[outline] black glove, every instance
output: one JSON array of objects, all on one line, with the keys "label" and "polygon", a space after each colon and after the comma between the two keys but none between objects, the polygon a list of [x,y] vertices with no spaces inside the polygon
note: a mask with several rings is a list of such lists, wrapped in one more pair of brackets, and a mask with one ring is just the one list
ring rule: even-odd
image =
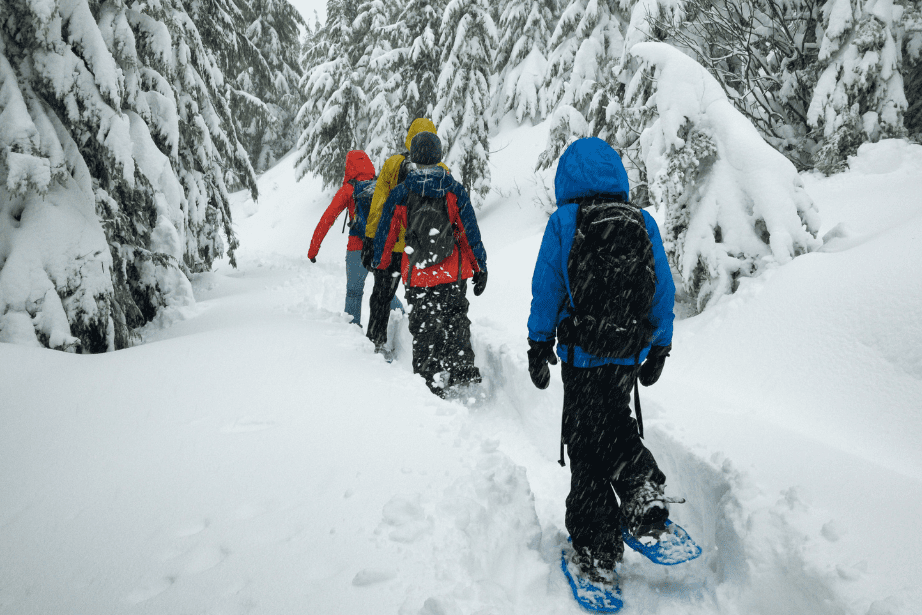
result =
[{"label": "black glove", "polygon": [[310,262],[312,263],[316,263],[316,258],[309,258]]},{"label": "black glove", "polygon": [[663,370],[665,361],[671,350],[671,345],[669,346],[652,346],[645,361],[640,368],[639,373],[639,380],[642,385],[646,387],[650,386],[657,382]]},{"label": "black glove", "polygon": [[540,389],[547,389],[550,379],[550,374],[548,363],[556,365],[558,360],[554,351],[555,341],[551,340],[544,342],[538,342],[529,338],[528,341],[530,348],[528,352],[528,363],[529,373],[532,381],[535,386]]},{"label": "black glove", "polygon": [[374,249],[374,238],[364,237],[361,254],[361,261],[363,266],[370,271],[374,269],[373,265]]},{"label": "black glove", "polygon": [[475,296],[480,296],[484,291],[487,284],[488,275],[486,270],[481,270],[473,274],[473,291]]}]

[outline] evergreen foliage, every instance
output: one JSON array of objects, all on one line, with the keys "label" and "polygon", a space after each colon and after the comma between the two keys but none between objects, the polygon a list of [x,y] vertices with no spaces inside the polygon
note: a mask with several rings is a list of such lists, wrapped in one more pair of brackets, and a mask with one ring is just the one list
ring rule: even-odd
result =
[{"label": "evergreen foliage", "polygon": [[163,307],[188,305],[193,299],[188,273],[207,270],[225,252],[224,235],[231,260],[237,244],[231,224],[224,170],[230,169],[255,191],[255,180],[246,155],[235,135],[219,69],[212,62],[193,21],[179,0],[164,0],[150,4],[101,3],[84,0],[55,4],[17,0],[0,4],[0,172],[3,207],[12,209],[12,217],[0,216],[0,313],[6,323],[25,323],[21,316],[31,319],[37,339],[49,347],[85,352],[97,352],[130,346],[136,328],[153,319]]},{"label": "evergreen foliage", "polygon": [[496,44],[496,32],[487,0],[451,0],[445,12],[440,37],[442,70],[438,82],[438,102],[433,115],[443,141],[444,161],[460,177],[460,181],[475,202],[482,202],[490,188],[489,151],[489,132],[486,114],[490,100],[490,76]]},{"label": "evergreen foliage", "polygon": [[497,119],[514,110],[517,123],[522,124],[526,119],[537,120],[544,118],[547,110],[540,105],[544,75],[547,66],[546,49],[557,18],[557,0],[508,0],[499,21],[500,38],[494,64],[494,71],[498,76],[496,115]]},{"label": "evergreen foliage", "polygon": [[399,103],[401,98],[404,75],[399,30],[394,24],[400,6],[396,0],[372,0],[359,6],[358,14],[354,22],[356,40],[365,42],[364,52],[358,62],[358,68],[364,76],[363,87],[370,101],[367,110],[367,131],[364,150],[379,169],[387,157],[403,147],[401,135],[406,133],[409,122],[405,114],[400,113]]},{"label": "evergreen foliage", "polygon": [[321,177],[326,187],[341,183],[346,156],[350,150],[363,148],[367,121],[366,117],[368,98],[363,88],[364,80],[359,64],[364,52],[364,43],[353,35],[353,25],[358,13],[356,5],[344,0],[329,0],[327,7],[327,22],[318,35],[324,48],[317,48],[319,64],[308,68],[301,82],[305,102],[298,113],[297,121],[302,130],[297,146],[296,166],[299,178],[309,171]]},{"label": "evergreen foliage", "polygon": [[821,69],[807,114],[809,124],[822,132],[822,142],[814,158],[817,168],[827,173],[842,169],[848,156],[854,154],[861,143],[888,137],[897,137],[906,135],[903,116],[909,105],[903,87],[901,51],[896,41],[900,21],[905,15],[904,8],[888,0],[877,0],[855,6],[848,0],[827,0],[822,9],[824,33],[819,52]]},{"label": "evergreen foliage", "polygon": [[[236,133],[257,171],[263,171],[294,146],[293,120],[302,100],[297,85],[300,75],[298,64],[298,25],[305,25],[299,13],[285,0],[203,0],[190,4],[190,13],[202,35],[203,42],[214,58],[223,75]],[[246,183],[231,171],[224,180],[235,189]]]}]

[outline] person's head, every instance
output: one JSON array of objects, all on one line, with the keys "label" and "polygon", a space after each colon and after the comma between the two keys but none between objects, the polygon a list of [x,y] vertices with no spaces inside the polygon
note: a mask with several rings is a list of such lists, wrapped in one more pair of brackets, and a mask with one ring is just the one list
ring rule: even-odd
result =
[{"label": "person's head", "polygon": [[418,167],[422,168],[434,166],[441,162],[442,156],[442,151],[441,142],[438,136],[430,132],[421,132],[412,139],[410,150],[410,160]]},{"label": "person's head", "polygon": [[555,179],[555,197],[559,206],[587,197],[600,196],[625,202],[629,202],[629,183],[626,171],[619,155],[607,142],[595,137],[579,139],[571,144],[560,158]]},{"label": "person's head", "polygon": [[411,124],[405,141],[406,151],[410,151],[413,138],[420,133],[427,132],[436,134],[437,130],[435,124],[430,120],[426,118],[417,118]]}]

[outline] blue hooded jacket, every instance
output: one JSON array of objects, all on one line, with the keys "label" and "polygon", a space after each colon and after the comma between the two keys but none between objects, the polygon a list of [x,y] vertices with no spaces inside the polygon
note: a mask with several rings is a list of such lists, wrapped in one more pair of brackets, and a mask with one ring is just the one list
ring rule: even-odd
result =
[{"label": "blue hooded jacket", "polygon": [[[575,233],[578,205],[573,201],[581,197],[604,195],[629,200],[629,184],[626,172],[618,154],[609,144],[598,138],[583,138],[571,144],[560,158],[555,179],[555,191],[558,208],[549,219],[539,252],[532,282],[533,296],[528,324],[529,338],[536,341],[550,341],[556,338],[557,326],[569,315],[572,303],[567,264]],[[648,316],[655,329],[651,346],[668,346],[672,343],[675,287],[657,225],[648,212],[642,211],[647,231],[652,243],[657,281],[653,305]],[[592,355],[576,345],[569,355],[566,345],[558,344],[557,354],[575,367],[587,368],[608,364],[632,365],[636,358],[603,358]],[[649,346],[641,352],[639,359],[643,362],[649,351]]]}]

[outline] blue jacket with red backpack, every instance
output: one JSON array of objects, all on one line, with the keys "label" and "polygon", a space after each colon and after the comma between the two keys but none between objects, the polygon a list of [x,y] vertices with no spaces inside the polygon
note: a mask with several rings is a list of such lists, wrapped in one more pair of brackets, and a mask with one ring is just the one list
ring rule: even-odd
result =
[{"label": "blue jacket with red backpack", "polygon": [[[528,324],[529,338],[539,342],[556,340],[558,326],[569,314],[573,303],[567,266],[576,228],[578,205],[574,201],[579,198],[600,195],[617,197],[628,203],[629,193],[629,181],[622,162],[616,151],[606,142],[597,138],[585,138],[574,142],[560,158],[555,179],[555,191],[558,207],[548,222],[539,252],[532,282],[533,296]],[[670,346],[672,341],[675,287],[657,224],[647,211],[642,211],[643,216],[652,245],[657,283],[652,307],[648,317],[654,328],[653,341],[640,354],[638,364],[643,362],[652,346]],[[592,355],[578,346],[569,350],[565,344],[558,344],[557,354],[573,366],[583,368],[611,364],[634,365],[637,358],[603,358]]]},{"label": "blue jacket with red backpack", "polygon": [[486,252],[483,246],[477,220],[467,192],[445,169],[436,166],[410,172],[405,181],[393,189],[383,207],[379,228],[389,228],[389,233],[376,232],[374,244],[375,250],[373,264],[379,268],[386,268],[391,262],[392,250],[407,225],[406,202],[411,191],[423,196],[445,198],[449,216],[452,223],[456,246],[454,252],[440,263],[422,269],[414,266],[411,272],[408,256],[403,253],[402,275],[405,286],[429,287],[470,278],[477,271],[486,271]]}]

